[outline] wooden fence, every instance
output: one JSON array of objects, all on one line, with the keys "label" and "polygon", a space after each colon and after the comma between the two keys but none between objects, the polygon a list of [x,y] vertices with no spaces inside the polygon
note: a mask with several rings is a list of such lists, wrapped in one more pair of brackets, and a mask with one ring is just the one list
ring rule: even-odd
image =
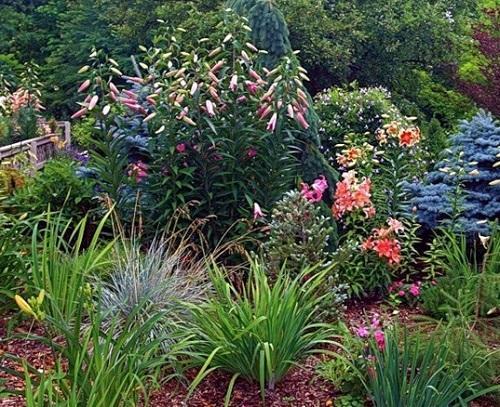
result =
[{"label": "wooden fence", "polygon": [[21,141],[7,146],[0,147],[0,164],[13,158],[18,155],[23,154],[27,156],[34,168],[38,169],[42,168],[47,161],[54,155],[57,149],[56,145],[54,143],[54,136],[60,137],[62,135],[65,146],[69,146],[71,142],[70,122],[65,121],[56,123],[61,132],[61,134],[56,133]]}]

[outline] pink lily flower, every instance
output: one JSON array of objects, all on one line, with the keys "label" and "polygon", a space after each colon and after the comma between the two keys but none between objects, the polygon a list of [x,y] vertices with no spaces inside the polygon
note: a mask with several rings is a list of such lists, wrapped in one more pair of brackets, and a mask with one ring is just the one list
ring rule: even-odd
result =
[{"label": "pink lily flower", "polygon": [[277,113],[274,113],[268,123],[266,129],[267,131],[274,132],[276,127],[277,121]]},{"label": "pink lily flower", "polygon": [[229,87],[232,92],[236,92],[238,85],[238,75],[233,75],[230,81]]},{"label": "pink lily flower", "polygon": [[264,214],[259,204],[255,202],[254,204],[253,213],[253,217],[254,221],[255,221],[260,218],[264,217]]},{"label": "pink lily flower", "polygon": [[213,102],[209,100],[207,100],[205,104],[208,115],[212,117],[215,116],[215,112]]}]

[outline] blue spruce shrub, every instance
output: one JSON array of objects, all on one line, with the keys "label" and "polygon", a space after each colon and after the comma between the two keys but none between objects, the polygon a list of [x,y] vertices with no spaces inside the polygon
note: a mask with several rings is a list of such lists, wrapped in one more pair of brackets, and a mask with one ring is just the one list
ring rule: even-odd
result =
[{"label": "blue spruce shrub", "polygon": [[491,114],[481,111],[469,121],[462,122],[459,133],[451,138],[451,147],[444,151],[445,157],[436,164],[434,170],[428,174],[423,182],[417,182],[406,185],[412,196],[412,206],[416,210],[420,223],[428,228],[435,228],[440,222],[452,223],[455,228],[470,234],[477,233],[488,233],[488,226],[485,220],[492,220],[500,218],[500,154],[500,123],[493,118]]}]

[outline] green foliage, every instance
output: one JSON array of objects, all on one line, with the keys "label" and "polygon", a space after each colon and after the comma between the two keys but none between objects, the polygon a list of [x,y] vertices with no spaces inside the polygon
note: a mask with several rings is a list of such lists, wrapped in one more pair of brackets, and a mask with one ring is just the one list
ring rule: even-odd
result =
[{"label": "green foliage", "polygon": [[299,191],[292,191],[285,194],[282,200],[278,201],[273,209],[271,216],[269,239],[265,244],[264,249],[272,270],[279,271],[286,262],[286,270],[293,276],[299,274],[304,267],[319,264],[327,267],[328,259],[327,249],[333,230],[330,220],[321,214],[322,210],[321,206],[308,201]]},{"label": "green foliage", "polygon": [[[429,73],[423,70],[416,70],[411,78],[405,83],[403,96],[417,106],[419,112],[418,115],[429,120],[436,119],[445,129],[452,130],[456,128],[461,120],[470,119],[477,111],[472,101],[467,97],[461,94],[456,90],[452,89],[437,78],[434,77]],[[397,101],[399,95],[395,95]]]},{"label": "green foliage", "polygon": [[[335,389],[351,395],[361,396],[365,394],[365,390],[362,382],[359,377],[359,372],[364,370],[366,365],[364,357],[365,349],[365,345],[360,338],[354,336],[345,324],[339,323],[337,330],[342,339],[341,340],[343,351],[339,357],[328,359],[318,364],[316,370],[317,374],[334,385]],[[354,398],[353,407],[357,404]],[[337,405],[337,398],[335,402]],[[346,403],[347,406],[351,405]]]},{"label": "green foliage", "polygon": [[[228,401],[230,396],[232,384],[239,377],[255,380],[260,384],[261,396],[265,397],[265,388],[273,389],[293,365],[309,354],[315,352],[322,352],[321,346],[330,342],[333,330],[328,324],[314,323],[316,308],[321,299],[317,294],[323,281],[325,272],[316,274],[315,268],[306,268],[301,275],[291,281],[283,269],[272,287],[267,279],[264,265],[252,260],[248,280],[242,292],[226,281],[224,271],[214,266],[212,272],[212,280],[215,290],[215,295],[207,304],[193,309],[198,332],[199,340],[196,346],[196,358],[204,365],[193,385],[194,386],[207,374],[215,369],[222,369],[234,375],[228,390]],[[311,276],[307,281],[302,281],[305,275]]]},{"label": "green foliage", "polygon": [[[47,214],[46,219],[36,225],[33,230],[31,257],[32,288],[37,292],[43,289],[47,297],[43,304],[45,314],[69,327],[83,322],[81,313],[83,308],[91,302],[90,281],[90,276],[110,261],[106,254],[111,250],[112,243],[101,245],[99,239],[108,216],[104,217],[97,226],[91,240],[84,249],[88,220],[84,218],[74,226],[71,221],[67,221],[60,215]],[[41,236],[39,241],[39,231]]]},{"label": "green foliage", "polygon": [[355,395],[347,394],[349,395],[342,395],[335,398],[335,406],[338,407],[363,407],[365,406],[365,402],[363,398],[359,396]]},{"label": "green foliage", "polygon": [[331,165],[336,165],[336,152],[338,148],[334,146],[343,142],[345,136],[351,133],[362,134],[368,133],[373,134],[387,122],[387,118],[398,121],[402,120],[403,118],[397,107],[392,103],[390,94],[385,88],[360,88],[353,84],[352,89],[334,88],[325,91],[315,96],[315,108],[319,116],[321,125],[320,133],[322,150]]},{"label": "green foliage", "polygon": [[[27,219],[0,213],[0,278],[2,282],[0,307],[2,310],[4,306],[12,306],[11,299],[17,291],[24,287],[27,281],[28,271],[27,259],[25,254],[29,246],[29,241],[27,238],[32,223]],[[7,300],[11,304],[6,304]]]},{"label": "green foliage", "polygon": [[314,93],[321,91],[334,85],[347,84],[352,75],[353,67],[356,63],[356,50],[359,43],[368,40],[365,27],[361,26],[363,17],[354,2],[337,1],[331,6],[326,1],[310,0],[276,0],[285,17],[290,33],[290,41],[294,50],[300,50],[299,56],[302,64],[307,70],[312,79],[310,90]]},{"label": "green foliage", "polygon": [[24,187],[17,189],[12,197],[11,204],[20,212],[24,212],[36,215],[46,212],[48,205],[53,210],[61,210],[66,217],[76,219],[89,212],[96,209],[96,204],[93,200],[94,193],[92,182],[77,176],[76,171],[78,166],[77,163],[67,158],[62,157],[50,161],[45,166],[43,170],[36,173],[34,177],[27,179]]},{"label": "green foliage", "polygon": [[[153,311],[144,315],[145,304],[139,301],[131,305],[126,317],[119,317],[112,309],[103,311],[103,306],[98,299],[102,284],[94,278],[102,267],[109,265],[109,251],[115,246],[113,241],[101,245],[102,231],[109,215],[108,213],[96,227],[91,239],[84,248],[84,238],[87,228],[87,222],[85,218],[74,227],[60,216],[55,217],[49,216],[34,229],[32,254],[30,261],[32,276],[30,283],[35,290],[46,294],[38,297],[37,303],[44,311],[36,314],[43,329],[43,336],[29,334],[27,338],[47,345],[54,354],[55,366],[49,371],[38,370],[24,362],[24,373],[8,371],[24,377],[26,384],[25,397],[28,406],[44,406],[48,404],[56,406],[76,406],[80,405],[113,406],[136,405],[140,402],[147,405],[150,388],[156,384],[161,368],[165,366],[171,368],[178,355],[185,352],[189,336],[186,328],[181,332],[171,330],[168,338],[161,335],[152,338],[151,333],[169,317],[160,311]],[[168,349],[159,347],[168,340],[171,345]],[[6,358],[21,362],[15,356],[6,354]],[[176,371],[169,374],[168,378],[177,375]]]},{"label": "green foliage", "polygon": [[236,0],[233,7],[248,18],[249,23],[252,30],[252,41],[258,48],[267,51],[267,54],[261,58],[264,65],[270,67],[274,67],[280,59],[291,51],[288,28],[282,13],[274,0]]},{"label": "green foliage", "polygon": [[[476,326],[473,330],[468,324],[468,318],[460,317],[452,317],[448,322],[444,323],[443,322],[425,318],[417,325],[424,330],[432,329],[431,337],[421,336],[423,343],[428,340],[434,340],[442,346],[448,349],[446,364],[450,366],[455,370],[463,366],[465,376],[470,383],[477,383],[480,389],[486,389],[498,383],[498,378],[500,374],[500,351],[492,346],[486,345],[494,338],[498,335],[497,327],[488,324]],[[495,389],[495,396],[500,396],[500,389]]]},{"label": "green foliage", "polygon": [[[53,371],[42,372],[24,363],[26,388],[25,393],[27,407],[56,406],[73,406],[84,405],[117,407],[138,405],[139,400],[147,406],[151,384],[155,384],[165,357],[159,354],[159,341],[150,341],[148,334],[162,316],[158,314],[138,326],[133,319],[133,314],[122,331],[116,335],[112,328],[105,332],[102,328],[102,321],[98,315],[91,315],[89,327],[81,332],[58,320],[47,319],[48,328],[58,330],[64,339],[64,345],[58,345],[53,338],[31,338],[49,346],[59,355]],[[136,313],[141,311],[136,309]]]},{"label": "green foliage", "polygon": [[72,124],[71,132],[72,142],[78,146],[84,149],[90,149],[94,147],[93,135],[95,131],[95,119],[89,118]]},{"label": "green foliage", "polygon": [[456,315],[466,319],[471,326],[478,317],[488,315],[496,311],[499,303],[500,281],[500,233],[496,227],[487,243],[487,247],[481,259],[481,246],[476,242],[471,246],[465,235],[459,235],[450,230],[443,229],[439,231],[426,255],[427,270],[431,275],[442,276],[437,278],[437,284],[426,289],[422,295],[424,309],[432,315],[441,318],[449,319]]},{"label": "green foliage", "polygon": [[411,342],[408,338],[406,333],[400,346],[398,330],[394,328],[386,331],[386,343],[383,352],[373,343],[372,350],[374,358],[373,374],[370,375],[367,388],[376,407],[390,407],[405,406],[410,407],[427,406],[446,407],[462,400],[466,402],[478,397],[481,393],[467,380],[466,372],[468,360],[464,363],[455,368],[447,363],[450,350],[435,339],[423,342],[420,337],[413,337]]}]

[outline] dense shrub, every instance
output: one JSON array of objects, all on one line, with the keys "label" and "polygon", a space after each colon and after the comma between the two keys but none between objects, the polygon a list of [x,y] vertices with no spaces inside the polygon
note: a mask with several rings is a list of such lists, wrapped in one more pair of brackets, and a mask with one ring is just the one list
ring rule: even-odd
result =
[{"label": "dense shrub", "polygon": [[355,86],[353,89],[332,88],[315,96],[315,107],[321,122],[320,136],[323,152],[331,164],[335,163],[336,144],[340,144],[349,133],[363,134],[368,132],[373,134],[384,125],[388,117],[394,120],[402,120],[402,115],[390,99],[390,94],[385,88],[359,88]]},{"label": "dense shrub", "polygon": [[280,270],[284,263],[288,272],[296,276],[304,267],[319,264],[326,266],[328,262],[328,248],[333,232],[332,222],[322,214],[322,207],[306,199],[299,191],[289,191],[281,200],[277,202],[271,213],[271,220],[269,224],[269,237],[264,247],[270,265],[270,269],[275,271]]},{"label": "dense shrub", "polygon": [[489,229],[485,221],[500,218],[500,167],[498,167],[498,155],[500,151],[500,124],[490,115],[480,111],[470,122],[463,122],[459,133],[452,138],[450,149],[445,151],[443,160],[437,163],[434,170],[428,174],[422,182],[408,184],[407,187],[414,196],[412,203],[416,209],[420,222],[428,228],[433,228],[440,222],[453,222],[455,228],[470,233],[480,232],[485,233]]},{"label": "dense shrub", "polygon": [[61,157],[48,162],[42,171],[37,172],[35,176],[27,179],[25,185],[21,188],[17,189],[11,199],[11,204],[18,212],[24,212],[36,215],[45,212],[49,206],[52,211],[62,210],[65,216],[70,217],[79,218],[85,214],[94,210],[98,207],[97,203],[93,200],[95,194],[93,185],[90,181],[81,178],[77,176],[78,163],[66,157]]}]

